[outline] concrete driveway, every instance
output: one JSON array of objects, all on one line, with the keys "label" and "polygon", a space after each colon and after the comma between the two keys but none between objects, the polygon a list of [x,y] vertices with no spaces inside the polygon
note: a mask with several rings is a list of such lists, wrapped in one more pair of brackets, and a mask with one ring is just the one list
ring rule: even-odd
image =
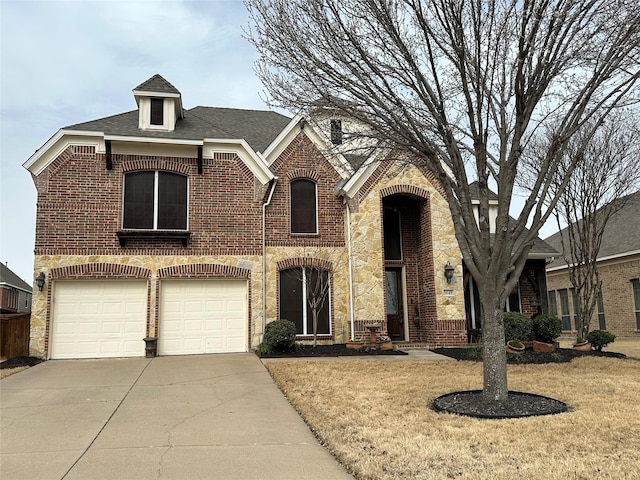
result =
[{"label": "concrete driveway", "polygon": [[1,432],[0,443],[0,476],[4,479],[112,479],[116,480],[131,479],[347,479],[352,478],[318,442],[275,385],[258,358],[253,353],[124,359],[48,361],[0,381]]}]

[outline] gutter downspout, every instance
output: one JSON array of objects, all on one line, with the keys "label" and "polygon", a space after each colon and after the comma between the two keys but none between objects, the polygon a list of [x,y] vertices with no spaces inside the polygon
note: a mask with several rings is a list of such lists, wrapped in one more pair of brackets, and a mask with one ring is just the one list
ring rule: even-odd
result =
[{"label": "gutter downspout", "polygon": [[263,338],[266,325],[266,207],[270,205],[275,188],[277,183],[278,177],[275,175],[271,183],[271,189],[267,201],[262,206],[262,233],[263,231],[262,240],[262,324],[261,341]]},{"label": "gutter downspout", "polygon": [[346,206],[347,212],[347,249],[348,261],[349,295],[350,295],[349,304],[350,334],[350,340],[355,340],[355,334],[354,306],[353,276],[352,253],[351,222],[350,208],[345,196],[343,200]]}]

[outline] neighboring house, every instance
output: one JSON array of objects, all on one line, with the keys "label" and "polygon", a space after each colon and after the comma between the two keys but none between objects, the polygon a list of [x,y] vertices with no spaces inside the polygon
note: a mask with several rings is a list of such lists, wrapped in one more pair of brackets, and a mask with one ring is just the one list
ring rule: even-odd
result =
[{"label": "neighboring house", "polygon": [[[144,355],[144,337],[157,338],[159,355],[249,351],[260,343],[265,324],[281,317],[295,322],[301,342],[313,339],[312,312],[305,295],[319,276],[330,284],[328,298],[318,313],[318,340],[322,343],[342,343],[365,332],[368,324],[381,323],[381,331],[403,346],[466,344],[481,326],[470,286],[465,310],[465,274],[448,207],[434,175],[403,156],[350,138],[358,124],[324,109],[306,117],[289,118],[273,112],[204,107],[183,110],[181,93],[158,74],[134,89],[137,110],[61,129],[25,163],[38,190],[35,260],[35,272],[45,274],[45,289],[36,293],[31,324],[31,353],[49,358],[67,358]],[[511,307],[532,313],[545,308],[544,253],[534,251]]]},{"label": "neighboring house", "polygon": [[32,288],[23,280],[4,264],[0,263],[0,313],[31,313],[32,292]]},{"label": "neighboring house", "polygon": [[[591,321],[590,329],[605,329],[620,337],[640,337],[640,192],[636,192],[627,199],[624,207],[612,216],[607,223],[597,261],[597,265],[601,283],[601,290],[597,303],[597,308]],[[547,268],[550,309],[563,320],[563,329],[566,334],[576,334],[576,313],[574,292],[569,277],[567,264],[560,255]],[[562,251],[561,235],[567,236],[568,227],[544,240],[559,251]]]}]

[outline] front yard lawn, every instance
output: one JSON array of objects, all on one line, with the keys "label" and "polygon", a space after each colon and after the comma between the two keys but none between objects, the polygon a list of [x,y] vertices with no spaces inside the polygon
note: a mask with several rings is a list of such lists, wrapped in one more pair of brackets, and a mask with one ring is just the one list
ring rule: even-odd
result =
[{"label": "front yard lawn", "polygon": [[399,360],[303,360],[270,362],[266,364],[274,379],[322,442],[357,479],[502,479],[513,478],[588,479],[598,478],[625,479],[637,478],[639,466],[638,448],[640,438],[640,360],[596,357],[581,357],[570,362],[539,365],[509,365],[509,389],[550,396],[569,404],[570,411],[559,415],[501,420],[484,420],[434,412],[430,407],[434,398],[451,391],[482,389],[482,364],[478,362],[452,362]]}]

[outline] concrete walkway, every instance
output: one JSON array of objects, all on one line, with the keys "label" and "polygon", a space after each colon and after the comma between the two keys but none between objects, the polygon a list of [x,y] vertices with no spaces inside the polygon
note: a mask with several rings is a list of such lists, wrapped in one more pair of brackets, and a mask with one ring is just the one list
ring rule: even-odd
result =
[{"label": "concrete walkway", "polygon": [[318,442],[275,385],[258,358],[253,354],[230,354],[124,359],[49,361],[0,381],[0,477],[4,479],[126,480],[165,479],[279,479],[283,480],[346,479],[352,478]]}]

